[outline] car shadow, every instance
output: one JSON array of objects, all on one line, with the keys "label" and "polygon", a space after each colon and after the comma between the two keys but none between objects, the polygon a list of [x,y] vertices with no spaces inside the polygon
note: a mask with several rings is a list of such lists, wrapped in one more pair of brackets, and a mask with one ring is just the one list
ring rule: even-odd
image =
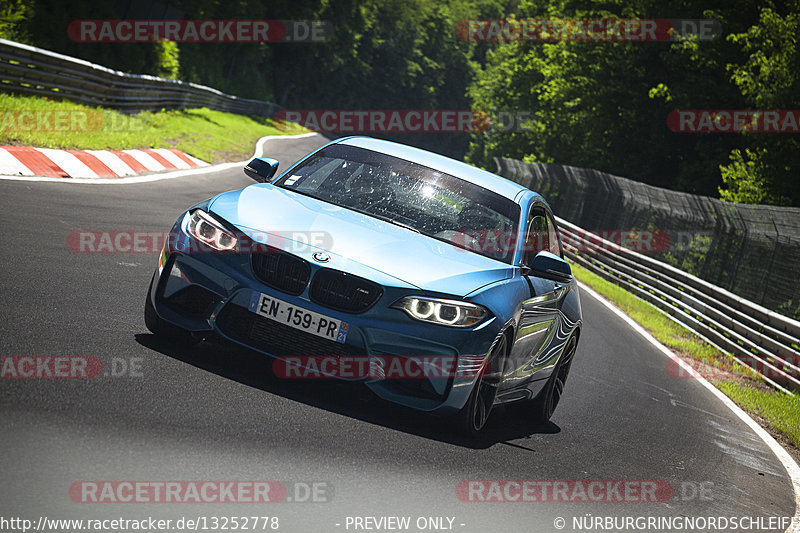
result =
[{"label": "car shadow", "polygon": [[207,341],[192,347],[180,346],[150,334],[136,334],[135,339],[142,346],[203,370],[257,389],[314,407],[362,421],[433,440],[474,449],[485,449],[500,443],[518,448],[532,450],[519,443],[511,442],[538,434],[557,434],[562,430],[552,422],[542,425],[528,421],[515,410],[500,406],[495,408],[480,437],[468,437],[459,435],[454,426],[445,419],[386,401],[375,395],[363,383],[323,379],[286,379],[276,376],[272,370],[274,359],[230,342],[222,340]]}]

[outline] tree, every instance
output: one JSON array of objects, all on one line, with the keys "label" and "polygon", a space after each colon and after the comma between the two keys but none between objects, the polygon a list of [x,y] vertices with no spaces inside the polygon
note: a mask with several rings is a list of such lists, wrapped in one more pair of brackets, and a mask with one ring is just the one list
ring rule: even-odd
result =
[{"label": "tree", "polygon": [[719,191],[721,199],[726,201],[753,204],[767,204],[786,205],[789,201],[786,197],[775,196],[770,177],[771,168],[767,160],[767,149],[758,149],[754,150],[746,149],[744,155],[741,150],[736,149],[731,152],[729,164],[720,166],[724,187],[720,187]]},{"label": "tree", "polygon": [[[783,7],[783,14],[770,7],[761,10],[758,22],[743,32],[729,36],[730,41],[740,46],[747,56],[743,62],[729,65],[731,77],[749,106],[761,110],[800,110],[800,53],[798,49],[800,30],[800,2],[795,1]],[[744,156],[738,149],[731,153],[729,165],[720,166],[724,186],[719,190],[721,199],[738,202],[800,205],[800,143],[797,133],[743,133],[747,147]]]},{"label": "tree", "polygon": [[[523,128],[511,132],[491,131],[474,135],[467,158],[487,168],[493,168],[492,157],[501,156],[594,168],[660,186],[715,196],[722,182],[719,165],[727,163],[733,150],[746,149],[752,138],[733,134],[674,133],[667,128],[666,116],[676,109],[744,109],[752,105],[739,80],[731,77],[730,65],[748,65],[748,57],[767,42],[752,36],[749,50],[740,39],[721,38],[711,42],[688,38],[667,42],[526,42],[498,43],[488,52],[485,66],[479,69],[469,91],[475,108],[491,110],[526,110],[535,118]],[[675,0],[666,3],[644,0],[631,2],[553,1],[546,3],[522,1],[516,13],[516,17],[577,18],[658,18],[667,12],[683,18],[706,18],[720,21],[724,35],[748,34],[761,9],[755,0],[733,0],[720,9],[710,0],[698,2]],[[777,33],[782,38],[775,64],[797,64],[795,43],[785,35],[797,27],[784,24]],[[766,158],[796,168],[797,154],[771,143]],[[797,86],[785,84],[787,80],[797,83],[797,71],[781,68],[780,86],[792,88],[775,94],[798,95]],[[798,196],[795,185],[792,193],[789,186],[765,197]],[[794,146],[795,139],[784,136],[779,146]],[[749,77],[757,79],[761,71],[754,71]]]},{"label": "tree", "polygon": [[29,42],[29,38],[25,29],[25,22],[31,17],[33,9],[29,2],[25,0],[0,0],[0,38],[22,42]]}]

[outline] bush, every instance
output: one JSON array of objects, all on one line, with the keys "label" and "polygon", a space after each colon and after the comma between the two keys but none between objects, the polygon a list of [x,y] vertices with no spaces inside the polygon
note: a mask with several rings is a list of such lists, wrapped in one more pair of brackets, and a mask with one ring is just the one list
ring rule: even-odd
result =
[{"label": "bush", "polygon": [[180,70],[179,55],[179,48],[177,43],[163,39],[155,42],[156,68],[155,75],[163,78],[172,79],[178,79]]}]

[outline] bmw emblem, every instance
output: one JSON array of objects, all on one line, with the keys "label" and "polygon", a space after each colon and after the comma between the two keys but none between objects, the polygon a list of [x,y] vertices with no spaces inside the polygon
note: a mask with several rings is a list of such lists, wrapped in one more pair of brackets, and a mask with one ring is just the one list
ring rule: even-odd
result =
[{"label": "bmw emblem", "polygon": [[330,256],[326,253],[322,252],[315,252],[312,257],[316,261],[322,263],[326,263],[330,260]]}]

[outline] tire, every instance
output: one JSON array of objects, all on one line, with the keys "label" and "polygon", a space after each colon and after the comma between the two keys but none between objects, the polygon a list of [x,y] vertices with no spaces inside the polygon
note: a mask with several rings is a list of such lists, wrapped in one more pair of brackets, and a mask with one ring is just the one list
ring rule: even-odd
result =
[{"label": "tire", "polygon": [[470,437],[478,436],[483,429],[491,413],[492,408],[502,377],[503,364],[508,351],[508,338],[504,333],[495,344],[481,369],[465,406],[455,416],[455,421],[460,434]]},{"label": "tire", "polygon": [[528,416],[532,416],[533,421],[539,424],[543,424],[548,422],[552,416],[563,394],[564,389],[571,367],[577,347],[578,340],[576,335],[572,335],[565,346],[563,353],[546,384],[544,388],[536,398],[529,402],[529,409],[526,409]]},{"label": "tire", "polygon": [[144,319],[147,329],[156,336],[179,345],[188,346],[192,346],[198,344],[202,339],[195,336],[189,331],[167,322],[159,317],[151,301],[149,291],[146,297],[144,309]]}]

